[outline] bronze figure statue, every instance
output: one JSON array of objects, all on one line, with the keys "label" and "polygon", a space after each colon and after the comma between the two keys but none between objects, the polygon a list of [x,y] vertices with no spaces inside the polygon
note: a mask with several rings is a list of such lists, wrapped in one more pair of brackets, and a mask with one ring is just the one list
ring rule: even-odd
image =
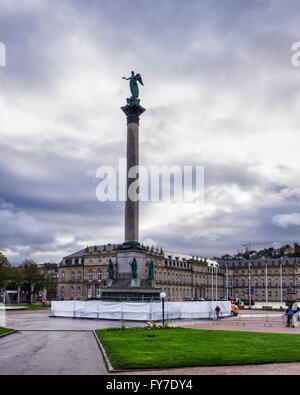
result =
[{"label": "bronze figure statue", "polygon": [[139,98],[139,88],[137,82],[138,82],[143,86],[144,86],[141,75],[139,74],[135,74],[133,70],[131,73],[131,75],[129,78],[123,77],[121,78],[127,80],[131,81],[129,83],[131,94],[132,96],[129,98],[127,98],[127,104],[130,105],[136,104],[139,105],[140,101],[138,98]]}]

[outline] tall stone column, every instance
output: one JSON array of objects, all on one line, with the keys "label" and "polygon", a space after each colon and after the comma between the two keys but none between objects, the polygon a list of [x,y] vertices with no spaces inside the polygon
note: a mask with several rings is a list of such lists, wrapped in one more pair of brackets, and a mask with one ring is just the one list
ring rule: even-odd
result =
[{"label": "tall stone column", "polygon": [[132,183],[135,183],[135,189],[137,188],[138,182],[138,176],[135,178],[129,178],[128,175],[130,169],[136,166],[139,166],[139,123],[140,115],[146,110],[138,104],[133,104],[121,108],[127,117],[127,199],[125,205],[125,244],[137,244],[139,241],[139,200],[135,201],[131,200],[129,194],[129,189]]}]

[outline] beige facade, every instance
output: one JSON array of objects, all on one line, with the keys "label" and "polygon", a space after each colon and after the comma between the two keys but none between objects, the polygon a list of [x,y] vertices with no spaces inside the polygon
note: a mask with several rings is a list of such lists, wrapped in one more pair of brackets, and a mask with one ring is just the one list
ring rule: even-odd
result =
[{"label": "beige facade", "polygon": [[[146,271],[150,261],[153,260],[155,265],[155,274],[152,286],[166,292],[167,300],[202,299],[209,300],[239,298],[247,304],[249,300],[249,281],[250,283],[250,295],[253,302],[285,302],[295,298],[300,299],[300,258],[263,259],[257,260],[218,260],[218,262],[206,259],[159,250],[147,247],[147,260]],[[107,285],[107,267],[109,259],[113,261],[117,270],[117,247],[110,244],[106,246],[91,247],[66,257],[62,261],[58,270],[58,300],[77,300],[100,299]]]},{"label": "beige facade", "polygon": [[250,283],[250,294],[253,302],[280,302],[291,301],[296,298],[300,299],[300,258],[284,258],[273,259],[271,258],[252,260],[217,260],[224,271],[225,296],[228,290],[229,297],[237,297],[246,302],[250,301],[248,289]]},{"label": "beige facade", "polygon": [[[186,255],[178,254],[147,247],[146,252],[147,261],[146,268],[146,272],[148,269],[148,265],[152,259],[155,266],[155,272],[152,286],[160,289],[165,292],[167,296],[167,300],[179,300],[199,298],[209,300],[218,296],[218,298],[224,298],[224,286],[222,270],[214,261],[204,259]],[[117,245],[110,245],[102,246],[89,247],[76,253],[63,258],[58,271],[58,300],[77,300],[100,299],[107,286],[107,267],[110,258],[114,263],[116,272],[118,270],[117,261]]]}]

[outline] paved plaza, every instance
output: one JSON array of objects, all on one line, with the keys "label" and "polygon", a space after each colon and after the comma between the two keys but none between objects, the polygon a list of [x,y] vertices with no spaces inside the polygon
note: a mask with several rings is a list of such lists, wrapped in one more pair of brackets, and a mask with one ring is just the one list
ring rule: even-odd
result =
[{"label": "paved plaza", "polygon": [[[50,311],[21,311],[19,312],[7,312],[6,317],[6,327],[18,330],[11,335],[0,338],[0,375],[7,375],[17,374],[22,375],[65,375],[69,374],[78,375],[84,374],[97,375],[108,375],[103,358],[92,330],[113,327],[121,327],[121,321],[57,318],[50,317]],[[300,334],[300,328],[286,328],[283,312],[268,312],[242,311],[238,317],[224,319],[217,321],[202,320],[174,321],[169,323],[179,326],[197,329],[228,330]],[[129,372],[125,374],[132,375],[142,374],[151,375],[163,374],[170,375],[237,375],[300,374],[300,363],[283,363],[279,364],[255,365],[224,367],[200,367],[151,371]],[[126,322],[126,326],[143,326],[146,324],[139,322]]]}]

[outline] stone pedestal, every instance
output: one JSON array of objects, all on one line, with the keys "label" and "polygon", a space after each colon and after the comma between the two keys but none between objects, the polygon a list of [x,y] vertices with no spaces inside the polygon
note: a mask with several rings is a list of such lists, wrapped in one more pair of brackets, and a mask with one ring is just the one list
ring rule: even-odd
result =
[{"label": "stone pedestal", "polygon": [[[153,288],[152,281],[148,279],[148,272],[146,266],[147,258],[145,250],[137,245],[136,248],[130,248],[118,251],[117,256],[118,267],[117,274],[117,278],[111,282],[107,282],[107,288],[102,291],[102,299],[107,300],[130,301],[152,301],[159,300],[159,296],[161,290],[157,288]],[[129,264],[135,258],[138,264],[137,269],[137,278],[132,278],[132,269]]]},{"label": "stone pedestal", "polygon": [[107,286],[108,287],[112,287],[113,283],[114,280],[110,278],[109,279],[108,278],[106,282]]},{"label": "stone pedestal", "polygon": [[141,284],[140,278],[132,278],[131,281],[131,288],[138,288],[142,285]]},{"label": "stone pedestal", "polygon": [[128,251],[118,251],[117,255],[118,269],[118,279],[122,280],[123,279],[132,279],[132,269],[130,264],[135,257],[138,263],[137,272],[138,279],[147,280],[146,265],[146,254],[142,251],[137,250],[133,249]]}]

